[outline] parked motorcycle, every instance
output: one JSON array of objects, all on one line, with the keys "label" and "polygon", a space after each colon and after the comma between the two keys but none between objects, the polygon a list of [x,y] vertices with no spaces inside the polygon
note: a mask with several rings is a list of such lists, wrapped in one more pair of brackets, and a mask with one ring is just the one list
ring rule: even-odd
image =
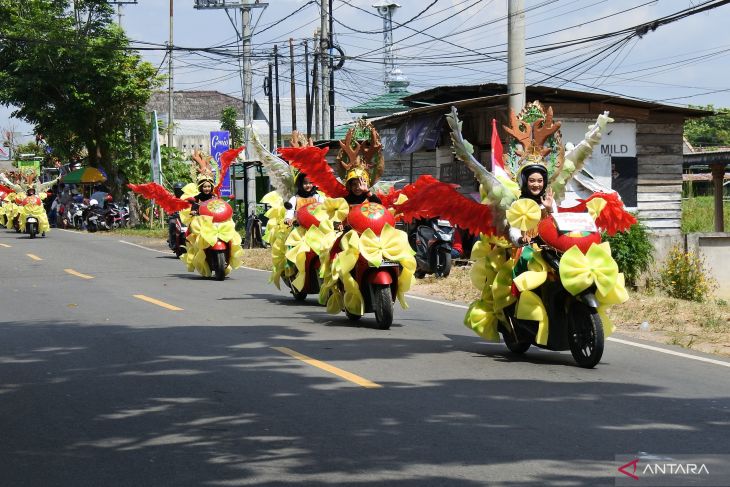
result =
[{"label": "parked motorcycle", "polygon": [[427,274],[434,274],[438,277],[447,277],[450,273],[452,265],[451,249],[455,229],[448,220],[434,218],[430,220],[419,222],[409,238],[409,242],[416,253],[417,268],[414,276],[421,279]]},{"label": "parked motorcycle", "polygon": [[525,353],[532,345],[554,351],[570,350],[575,361],[580,367],[591,368],[599,363],[604,349],[604,335],[603,324],[598,312],[599,303],[596,297],[596,286],[593,285],[574,297],[564,288],[560,278],[560,262],[563,251],[558,250],[555,246],[566,250],[574,244],[568,239],[581,239],[580,245],[584,253],[591,243],[600,243],[600,232],[583,232],[579,234],[561,234],[556,231],[556,226],[552,218],[546,218],[539,225],[539,236],[533,241],[539,246],[540,254],[549,267],[550,276],[541,286],[532,290],[541,298],[546,310],[549,323],[547,345],[537,345],[538,322],[515,318],[516,308],[514,304],[504,309],[508,324],[500,322],[499,329],[506,345],[511,352],[519,354]]},{"label": "parked motorcycle", "polygon": [[181,220],[179,214],[177,212],[169,216],[168,224],[169,228],[168,247],[174,252],[177,257],[179,257],[186,252],[186,236],[188,232],[188,227]]}]

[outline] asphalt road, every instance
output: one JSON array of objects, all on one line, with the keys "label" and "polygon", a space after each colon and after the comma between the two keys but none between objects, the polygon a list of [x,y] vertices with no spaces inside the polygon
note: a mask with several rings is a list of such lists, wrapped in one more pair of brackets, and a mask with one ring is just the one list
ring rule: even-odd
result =
[{"label": "asphalt road", "polygon": [[[121,243],[119,237],[52,230],[48,238],[32,240],[2,229],[0,241],[0,486],[119,486],[350,485],[358,486],[613,485],[618,465],[614,455],[643,453],[730,454],[730,363],[714,357],[657,345],[680,356],[617,341],[609,341],[601,364],[591,371],[576,367],[570,354],[530,350],[522,359],[509,355],[503,345],[484,343],[462,325],[463,308],[410,298],[411,310],[397,310],[391,331],[375,330],[372,315],[353,325],[342,316],[330,316],[310,298],[301,304],[266,282],[269,273],[239,268],[224,283],[198,278],[171,255]],[[321,362],[319,368],[302,359],[301,354]]]}]

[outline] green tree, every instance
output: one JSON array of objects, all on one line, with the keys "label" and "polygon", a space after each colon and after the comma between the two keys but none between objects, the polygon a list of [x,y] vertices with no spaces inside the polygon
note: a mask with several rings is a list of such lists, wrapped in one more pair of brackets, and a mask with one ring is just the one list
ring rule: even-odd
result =
[{"label": "green tree", "polygon": [[144,109],[153,89],[163,81],[156,74],[155,68],[130,50],[128,40],[122,30],[112,22],[113,9],[103,0],[0,0],[0,35],[4,38],[0,48],[0,102],[18,107],[13,115],[35,125],[36,133],[42,133],[58,158],[65,160],[84,155],[92,165],[103,168],[109,177],[109,186],[119,189],[128,179],[126,170],[131,161],[144,159],[142,146],[148,145],[148,132]]},{"label": "green tree", "polygon": [[713,111],[713,115],[697,119],[688,119],[684,125],[684,134],[687,139],[693,146],[702,147],[730,146],[730,108],[721,108],[715,109],[713,105],[699,106],[692,107]]},{"label": "green tree", "polygon": [[237,112],[235,108],[230,106],[224,108],[221,113],[220,123],[223,130],[229,131],[231,143],[231,147],[240,147],[243,143],[243,129],[237,125]]}]

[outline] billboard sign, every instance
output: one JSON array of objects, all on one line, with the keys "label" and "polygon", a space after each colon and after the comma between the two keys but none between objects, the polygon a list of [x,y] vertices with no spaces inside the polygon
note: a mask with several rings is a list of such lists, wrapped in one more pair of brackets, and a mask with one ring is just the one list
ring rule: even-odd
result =
[{"label": "billboard sign", "polygon": [[[220,158],[221,154],[230,148],[230,135],[229,131],[212,131],[210,134],[210,154],[217,163],[218,173],[220,176]],[[221,196],[230,198],[232,194],[231,189],[231,180],[230,171],[228,171],[221,186],[220,194]]]}]

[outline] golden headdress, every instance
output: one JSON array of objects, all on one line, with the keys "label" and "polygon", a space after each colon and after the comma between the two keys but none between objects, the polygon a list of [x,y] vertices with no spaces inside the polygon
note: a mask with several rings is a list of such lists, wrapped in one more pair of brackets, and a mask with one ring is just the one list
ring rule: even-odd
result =
[{"label": "golden headdress", "polygon": [[204,182],[210,182],[212,186],[216,185],[215,175],[211,166],[212,156],[204,154],[200,151],[195,150],[191,157],[197,164],[197,166],[191,166],[192,170],[195,171],[193,177],[199,189]]},{"label": "golden headdress", "polygon": [[364,119],[359,119],[355,126],[349,129],[344,140],[340,140],[340,150],[337,157],[345,183],[353,179],[363,179],[369,188],[376,183],[382,175],[384,170],[384,162],[382,152],[382,146],[378,132],[372,124]]},{"label": "golden headdress", "polygon": [[509,145],[509,150],[505,156],[507,165],[519,185],[521,175],[524,169],[537,167],[544,171],[550,180],[559,173],[564,161],[564,148],[562,143],[560,131],[561,122],[553,122],[553,107],[549,107],[546,112],[538,101],[534,101],[524,107],[518,116],[510,109],[510,126],[502,126],[514,139]]}]

